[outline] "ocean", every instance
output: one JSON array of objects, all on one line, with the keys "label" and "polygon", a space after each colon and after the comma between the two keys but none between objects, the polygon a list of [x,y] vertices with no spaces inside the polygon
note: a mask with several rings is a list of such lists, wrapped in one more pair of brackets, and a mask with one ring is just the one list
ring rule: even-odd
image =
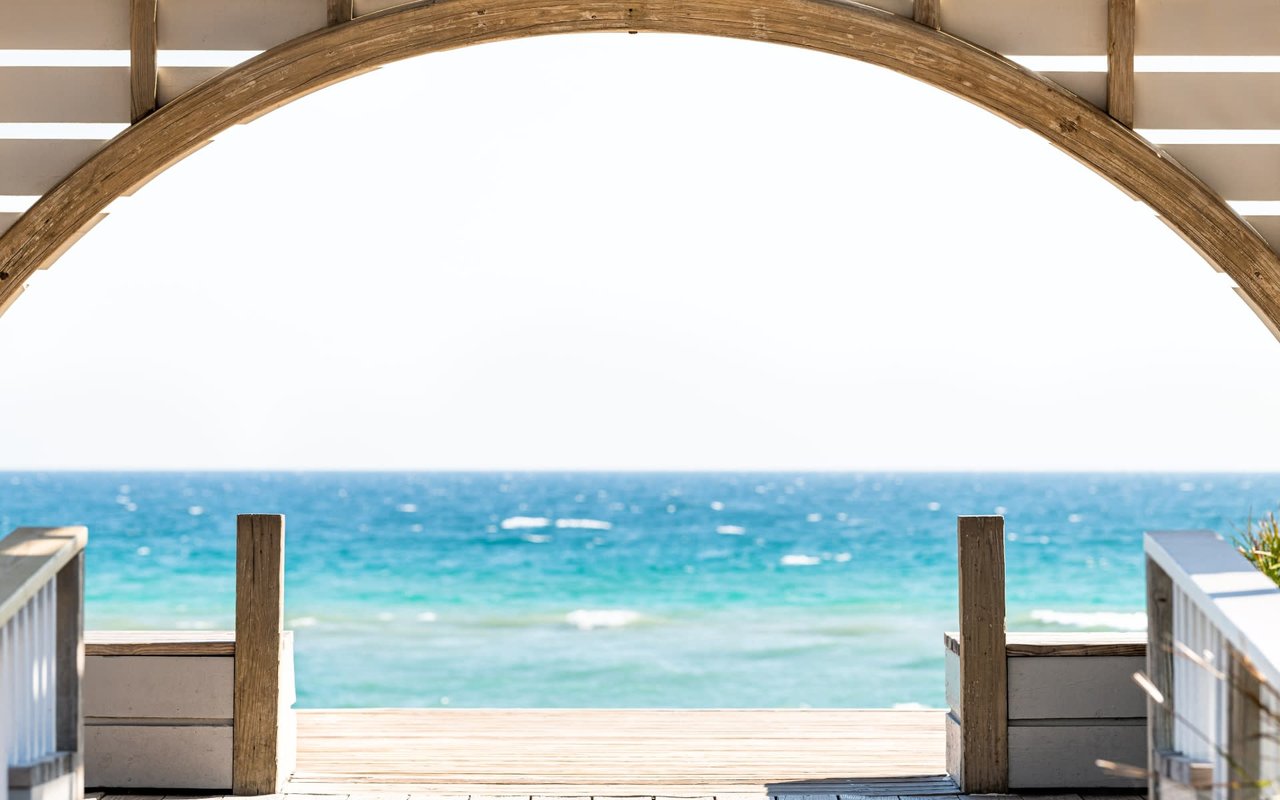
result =
[{"label": "ocean", "polygon": [[955,516],[1000,513],[1006,517],[1009,626],[1011,630],[1141,630],[1143,626],[1143,530],[1210,528],[1229,536],[1280,501],[1280,475],[674,473],[78,473],[0,473],[0,532],[24,525],[88,525],[87,620],[90,629],[230,629],[233,625],[235,514],[254,512],[287,514],[286,625],[295,631],[299,707],[940,707],[944,704],[942,632],[956,625]]}]

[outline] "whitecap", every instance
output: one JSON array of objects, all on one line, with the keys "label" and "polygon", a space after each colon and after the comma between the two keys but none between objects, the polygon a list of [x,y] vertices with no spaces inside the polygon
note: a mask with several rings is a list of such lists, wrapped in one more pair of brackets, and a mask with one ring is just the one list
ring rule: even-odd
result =
[{"label": "whitecap", "polygon": [[411,532],[416,533],[420,533],[424,531],[424,525],[416,523],[410,526]]},{"label": "whitecap", "polygon": [[1073,513],[1068,515],[1068,523],[1078,523],[1083,520],[1083,516],[1077,513]]},{"label": "whitecap", "polygon": [[852,560],[852,555],[847,552],[843,552],[835,555],[833,560],[839,563],[846,563]]},{"label": "whitecap", "polygon": [[550,542],[553,538],[549,535],[543,534],[525,534],[520,537],[523,541],[530,543],[538,544]]},{"label": "whitecap", "polygon": [[416,615],[416,619],[420,622],[429,623],[438,621],[438,615],[436,612],[428,611],[424,611]]},{"label": "whitecap", "polygon": [[727,535],[736,536],[745,534],[745,528],[740,526],[730,525],[721,525],[716,528],[716,533],[722,535]]},{"label": "whitecap", "polygon": [[565,618],[566,622],[580,630],[586,631],[598,628],[620,628],[637,621],[641,615],[635,611],[623,609],[579,609],[567,614]]},{"label": "whitecap", "polygon": [[782,556],[780,563],[784,566],[811,566],[819,564],[822,560],[818,557],[801,554],[790,554]]},{"label": "whitecap", "polygon": [[811,523],[822,522],[822,514],[814,512],[807,515],[806,520]]},{"label": "whitecap", "polygon": [[592,519],[557,519],[555,522],[555,528],[600,530],[611,530],[613,526],[610,522]]},{"label": "whitecap", "polygon": [[1147,618],[1145,612],[1116,612],[1112,611],[1090,612],[1066,612],[1047,609],[1036,609],[1031,612],[1031,618],[1042,623],[1081,628],[1104,628],[1120,631],[1144,631],[1147,626]]},{"label": "whitecap", "polygon": [[313,627],[320,623],[316,617],[310,616],[305,616],[290,620],[288,626],[292,628],[304,628]]},{"label": "whitecap", "polygon": [[418,510],[418,505],[411,503],[404,503],[396,506],[396,510],[402,513],[416,513]]},{"label": "whitecap", "polygon": [[195,506],[189,506],[188,511],[189,515],[194,516],[200,516],[204,514],[206,510],[202,507],[197,505]]},{"label": "whitecap", "polygon": [[150,547],[146,546],[141,546],[136,549],[136,554],[141,557],[145,557],[150,555],[152,551]]},{"label": "whitecap", "polygon": [[710,505],[711,510],[716,511],[720,511],[724,510],[725,506],[723,502],[719,501],[713,501]]},{"label": "whitecap", "polygon": [[551,520],[545,517],[514,516],[503,520],[500,524],[501,528],[505,530],[539,528],[543,528],[551,525]]},{"label": "whitecap", "polygon": [[939,511],[942,507],[940,502],[933,501],[928,503],[927,506],[928,510],[933,511]]}]

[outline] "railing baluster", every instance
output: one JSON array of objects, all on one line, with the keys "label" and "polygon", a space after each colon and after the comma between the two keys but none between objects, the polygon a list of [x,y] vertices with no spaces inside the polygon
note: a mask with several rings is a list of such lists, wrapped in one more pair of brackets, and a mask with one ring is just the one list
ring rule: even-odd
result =
[{"label": "railing baluster", "polygon": [[[21,645],[21,671],[22,678],[18,688],[21,705],[21,717],[30,720],[32,711],[31,695],[32,677],[32,668],[31,657],[32,653],[30,608],[28,604],[20,611],[19,618]],[[31,760],[33,732],[29,724],[24,726],[19,763],[27,763]]]},{"label": "railing baluster", "polygon": [[[11,626],[10,622],[0,623],[0,766],[7,770],[8,765],[12,760],[10,745],[11,732],[16,728],[16,720],[12,710],[11,694],[12,672],[11,663],[12,657]],[[0,800],[8,800],[8,782],[7,777],[0,779]]]},{"label": "railing baluster", "polygon": [[[1220,800],[1248,800],[1260,796],[1258,782],[1280,779],[1280,760],[1267,763],[1268,743],[1259,733],[1271,722],[1259,704],[1274,705],[1261,687],[1280,687],[1280,641],[1274,621],[1280,617],[1280,589],[1251,565],[1224,539],[1208,531],[1149,533],[1144,544],[1149,566],[1150,639],[1156,642],[1165,623],[1163,596],[1172,595],[1173,677],[1169,691],[1164,693],[1168,662],[1157,656],[1148,661],[1153,680],[1166,697],[1164,711],[1152,714],[1150,731],[1156,775],[1151,785],[1154,800],[1194,795]],[[1162,741],[1172,709],[1176,709],[1172,741]]]},{"label": "railing baluster", "polygon": [[83,664],[82,607],[83,550],[88,535],[83,527],[61,528],[22,528],[0,542],[0,657],[0,800],[8,800],[14,788],[33,797],[47,796],[50,786],[57,796],[74,800],[83,796],[82,741],[82,717],[79,676]]}]

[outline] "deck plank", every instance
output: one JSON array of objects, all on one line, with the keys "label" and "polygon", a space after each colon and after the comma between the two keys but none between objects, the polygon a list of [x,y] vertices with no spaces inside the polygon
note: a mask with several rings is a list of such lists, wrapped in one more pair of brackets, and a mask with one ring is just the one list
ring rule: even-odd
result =
[{"label": "deck plank", "polygon": [[[808,793],[835,800],[841,795],[937,795],[943,793],[944,752],[943,711],[782,710],[606,710],[378,709],[298,712],[298,765],[288,794],[345,794],[360,800],[373,793],[384,795],[370,800],[427,800],[420,795],[468,796],[470,800],[522,800],[554,798],[659,797],[704,800],[735,797],[763,800],[768,794],[798,800]],[[894,778],[867,787],[870,778]]]}]

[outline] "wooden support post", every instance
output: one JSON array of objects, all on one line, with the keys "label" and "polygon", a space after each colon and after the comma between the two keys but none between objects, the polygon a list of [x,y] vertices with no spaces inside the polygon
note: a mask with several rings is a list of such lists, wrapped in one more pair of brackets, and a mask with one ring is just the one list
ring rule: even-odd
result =
[{"label": "wooden support post", "polygon": [[353,0],[328,0],[328,22],[330,26],[341,24],[352,20],[354,15]]},{"label": "wooden support post", "polygon": [[937,30],[941,28],[940,14],[940,0],[913,0],[913,17],[915,22]]},{"label": "wooden support post", "polygon": [[1159,797],[1159,766],[1161,762],[1161,753],[1172,749],[1174,724],[1173,691],[1173,586],[1171,577],[1148,556],[1146,560],[1146,573],[1148,636],[1146,663],[1146,675],[1164,701],[1158,704],[1153,698],[1148,698],[1148,797],[1153,800]]},{"label": "wooden support post", "polygon": [[130,75],[131,91],[131,119],[135,124],[157,109],[157,54],[158,44],[157,11],[158,0],[131,0],[130,44],[131,48]]},{"label": "wooden support post", "polygon": [[57,750],[70,755],[70,768],[73,772],[73,798],[84,798],[84,719],[82,695],[82,684],[85,662],[84,627],[84,554],[83,550],[59,570],[56,580],[56,644],[55,659],[56,703],[56,724],[55,737]]},{"label": "wooden support post", "polygon": [[1009,786],[1008,745],[1008,707],[1005,606],[1004,519],[998,516],[958,517],[959,607],[959,712],[957,781],[965,794],[1008,792]]},{"label": "wooden support post", "polygon": [[1109,0],[1108,13],[1108,62],[1107,85],[1107,113],[1126,127],[1132,127],[1134,123],[1134,64],[1136,19],[1135,0]]},{"label": "wooden support post", "polygon": [[1228,796],[1230,800],[1255,800],[1263,795],[1258,784],[1264,778],[1261,752],[1264,684],[1245,656],[1228,644],[1228,691],[1229,695],[1227,748],[1228,754]]},{"label": "wooden support post", "polygon": [[281,658],[284,600],[284,517],[280,515],[251,514],[238,516],[237,521],[236,645],[234,664],[232,780],[234,795],[260,795],[278,793],[289,776],[280,768],[281,744]]}]

